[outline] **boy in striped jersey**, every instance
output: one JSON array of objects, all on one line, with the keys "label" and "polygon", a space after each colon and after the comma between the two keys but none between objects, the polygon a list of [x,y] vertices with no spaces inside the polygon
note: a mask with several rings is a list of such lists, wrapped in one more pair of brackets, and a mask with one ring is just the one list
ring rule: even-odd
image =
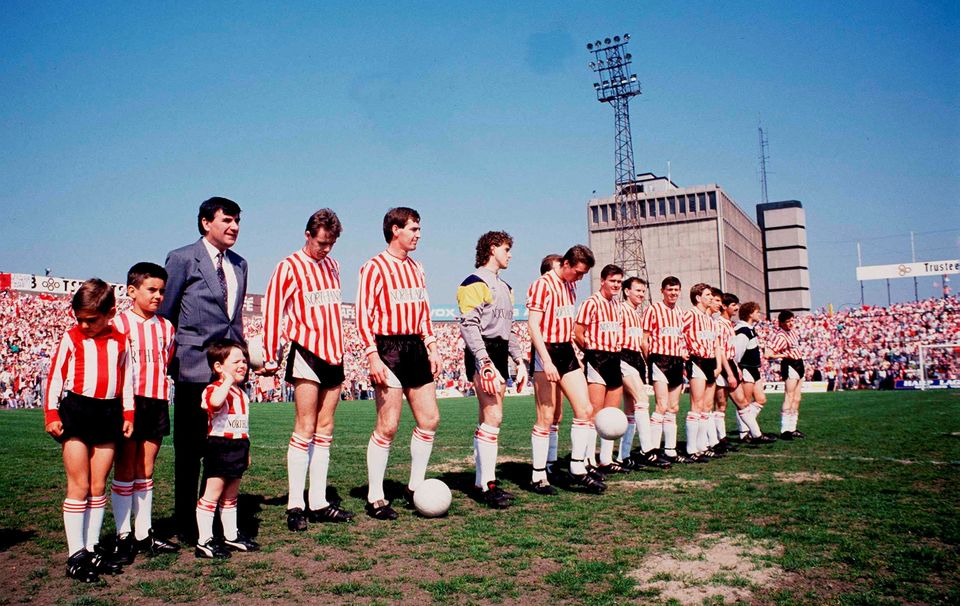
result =
[{"label": "boy in striped jersey", "polygon": [[677,436],[676,416],[679,411],[679,401],[683,384],[683,363],[689,356],[683,334],[683,318],[677,304],[681,288],[681,281],[674,276],[667,276],[661,283],[662,301],[653,304],[645,310],[642,323],[644,351],[648,364],[648,378],[653,383],[656,405],[655,413],[651,417],[651,444],[658,449],[663,436],[663,454],[671,461],[677,458],[676,446]]},{"label": "boy in striped jersey", "polygon": [[738,410],[746,406],[740,387],[741,374],[735,358],[734,335],[733,323],[739,309],[739,298],[731,293],[724,293],[718,288],[712,289],[713,298],[714,320],[717,327],[717,336],[721,362],[721,372],[716,381],[715,396],[712,403],[713,407],[712,415],[708,422],[714,424],[718,441],[712,445],[715,452],[723,454],[737,450],[736,446],[730,443],[727,437],[725,417],[728,396],[733,399]]},{"label": "boy in striped jersey", "polygon": [[[556,463],[558,456],[559,428],[562,420],[563,408],[563,394],[559,383],[547,383],[547,387],[543,389],[533,381],[535,402],[542,400],[551,404],[544,404],[553,407],[554,417],[549,427],[546,466],[548,480],[556,477]],[[539,271],[541,276],[552,270],[557,270],[562,262],[562,254],[550,253],[541,260]],[[530,375],[534,372],[535,360],[535,350],[531,347],[530,356]],[[532,437],[532,448],[544,437],[538,434],[536,428]]]},{"label": "boy in striped jersey", "polygon": [[573,338],[575,307],[575,283],[581,279],[595,263],[592,251],[584,245],[576,245],[566,252],[559,267],[544,274],[531,285],[527,293],[528,327],[532,346],[534,350],[534,380],[537,391],[537,418],[532,435],[533,472],[530,490],[540,494],[552,495],[557,493],[547,480],[546,465],[549,443],[549,427],[555,418],[555,409],[560,403],[557,398],[540,398],[539,394],[551,395],[555,385],[559,384],[563,394],[570,401],[574,416],[571,432],[570,482],[595,493],[603,492],[606,487],[602,480],[588,474],[585,462],[590,430],[591,407],[586,380],[573,348]]},{"label": "boy in striped jersey", "polygon": [[408,505],[412,506],[413,494],[424,479],[439,419],[434,378],[441,368],[430,318],[430,309],[422,266],[409,256],[416,249],[421,235],[420,216],[413,208],[399,207],[388,210],[383,221],[383,232],[388,248],[365,263],[360,269],[356,322],[376,394],[377,422],[367,446],[368,490],[366,512],[371,518],[394,521],[398,516],[385,497],[383,483],[391,444],[399,425],[403,396],[407,398],[416,423],[410,444],[411,464],[409,480],[404,492]]},{"label": "boy in striped jersey", "polygon": [[78,324],[63,336],[54,355],[44,397],[45,431],[61,444],[67,482],[66,497],[63,503],[63,517],[68,546],[67,575],[83,582],[96,582],[101,574],[116,574],[123,571],[120,565],[100,552],[98,543],[106,505],[106,481],[113,462],[117,442],[122,438],[130,438],[134,428],[134,401],[126,338],[111,325],[116,312],[115,297],[112,287],[100,279],[94,278],[84,282],[73,296],[71,305]]},{"label": "boy in striped jersey", "polygon": [[[249,354],[242,343],[229,339],[217,339],[206,349],[207,360],[216,380],[205,388],[201,397],[201,407],[208,416],[207,438],[204,450],[204,476],[206,480],[203,493],[197,503],[196,512],[198,535],[195,557],[225,559],[230,558],[230,551],[258,551],[259,545],[239,532],[237,522],[237,504],[241,479],[250,464],[249,419],[249,399],[241,388],[247,376]],[[213,537],[214,520],[218,507],[224,536],[222,542]]]},{"label": "boy in striped jersey", "polygon": [[587,450],[587,461],[602,475],[626,472],[625,468],[613,460],[613,440],[600,439],[599,466],[594,460],[596,449],[597,432],[592,420],[601,409],[608,407],[619,407],[623,389],[623,377],[620,366],[622,343],[622,319],[623,311],[619,300],[624,272],[618,265],[608,264],[601,269],[600,289],[581,304],[576,320],[574,331],[574,342],[583,351],[588,390],[592,411]]},{"label": "boy in striped jersey", "polygon": [[514,496],[499,487],[495,472],[506,379],[509,375],[508,359],[513,359],[517,369],[517,392],[521,391],[527,377],[518,340],[512,331],[514,298],[512,288],[499,277],[499,272],[509,266],[513,240],[506,232],[495,231],[483,234],[477,242],[475,266],[477,270],[463,281],[456,292],[460,313],[460,331],[465,344],[464,359],[467,379],[474,383],[479,405],[479,422],[474,435],[474,450],[476,466],[475,485],[483,500],[490,508],[500,509],[508,507]]},{"label": "boy in striped jersey", "polygon": [[[334,425],[334,417],[344,379],[341,307],[340,266],[329,254],[342,232],[342,224],[333,209],[325,208],[314,212],[305,224],[305,245],[279,263],[268,284],[264,301],[264,367],[260,374],[271,375],[278,371],[280,353],[285,342],[290,344],[286,367],[286,381],[294,386],[295,420],[287,452],[288,488],[287,525],[289,530],[299,532],[307,530],[308,522],[350,522],[354,515],[326,499],[327,479]],[[310,477],[309,510],[303,500],[308,472]]]},{"label": "boy in striped jersey", "polygon": [[[694,307],[685,311],[683,317],[683,332],[690,355],[686,366],[690,392],[691,407],[686,420],[687,452],[688,457],[680,462],[707,462],[712,455],[710,448],[710,439],[715,381],[720,372],[720,356],[717,345],[717,326],[712,317],[712,307],[713,298],[711,286],[699,282],[690,289],[690,300]],[[717,433],[714,425],[713,434]]]},{"label": "boy in striped jersey", "polygon": [[154,555],[179,551],[179,546],[155,536],[152,529],[153,471],[163,438],[170,433],[169,401],[171,384],[166,370],[174,352],[174,327],[170,321],[158,315],[157,311],[163,300],[168,272],[155,263],[141,262],[131,267],[127,275],[127,293],[133,304],[132,308],[116,316],[113,322],[117,330],[126,336],[132,376],[135,407],[134,430],[131,438],[122,441],[118,449],[112,486],[112,507],[117,531],[114,558],[123,565],[132,563],[136,552]]},{"label": "boy in striped jersey", "polygon": [[805,368],[799,349],[799,344],[797,333],[792,329],[795,321],[793,312],[784,309],[778,315],[778,327],[768,345],[768,357],[781,358],[780,370],[785,392],[781,418],[781,431],[780,438],[786,440],[806,437],[803,433],[797,430],[800,403],[802,392],[802,384],[805,378]]}]

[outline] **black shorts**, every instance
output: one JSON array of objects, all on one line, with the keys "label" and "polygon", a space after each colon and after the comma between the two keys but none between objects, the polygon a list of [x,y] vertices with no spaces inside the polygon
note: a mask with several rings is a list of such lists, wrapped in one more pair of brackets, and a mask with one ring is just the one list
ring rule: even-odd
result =
[{"label": "black shorts", "polygon": [[755,367],[741,366],[742,378],[743,382],[751,383],[755,383],[761,380],[760,368]]},{"label": "black shorts", "polygon": [[434,382],[427,350],[420,335],[408,335],[392,336],[376,335],[375,339],[378,352],[381,359],[399,383],[390,387],[414,388],[429,384]]},{"label": "black shorts", "polygon": [[[287,359],[285,375],[285,381],[292,384],[298,379],[304,379],[313,381],[325,388],[338,387],[345,381],[344,365],[333,365],[323,360],[296,342],[292,342]],[[309,367],[303,373],[299,373],[295,376],[295,364],[297,357]]]},{"label": "black shorts", "polygon": [[638,372],[643,383],[647,383],[647,366],[641,352],[625,349],[620,352],[621,362],[622,374],[626,374],[622,367],[626,365]]},{"label": "black shorts", "polygon": [[131,439],[138,441],[161,440],[165,436],[170,435],[169,401],[139,396],[135,396],[135,405],[134,428]]},{"label": "black shorts", "polygon": [[[781,376],[781,380],[785,382],[789,379],[803,379],[805,376],[805,368],[802,360],[785,358],[781,362],[780,370]],[[791,377],[790,372],[791,368],[795,372],[797,376]]]},{"label": "black shorts", "polygon": [[59,405],[58,412],[64,431],[56,440],[62,444],[72,437],[78,439],[88,446],[92,446],[119,442],[123,437],[123,410],[121,398],[107,399],[96,399],[68,392]]},{"label": "black shorts", "polygon": [[603,384],[609,389],[616,389],[623,386],[623,376],[620,367],[620,352],[611,352],[596,350],[584,350],[584,360],[588,383]]},{"label": "black shorts", "polygon": [[250,448],[249,438],[235,439],[216,436],[208,436],[204,453],[204,477],[214,477],[228,479],[240,479],[248,467],[248,460]]},{"label": "black shorts", "polygon": [[[556,367],[558,372],[561,377],[570,372],[582,370],[572,344],[568,342],[564,343],[545,343],[545,347],[552,363]],[[534,367],[536,370],[537,362],[537,355],[534,351]]]},{"label": "black shorts", "polygon": [[711,385],[715,383],[716,377],[713,375],[717,367],[717,362],[715,358],[704,358],[696,356],[691,356],[686,365],[688,381],[692,381],[693,378],[704,379],[707,385]]},{"label": "black shorts", "polygon": [[654,353],[650,353],[648,357],[648,373],[651,383],[660,382],[666,382],[669,388],[675,388],[683,384],[683,373],[684,367],[683,358],[676,356],[671,356]]},{"label": "black shorts", "polygon": [[733,379],[738,383],[741,381],[741,374],[740,369],[735,360],[729,358],[728,363],[731,372],[727,374],[726,369],[722,370],[722,374],[728,386],[729,386]]},{"label": "black shorts", "polygon": [[[487,354],[504,380],[509,379],[509,368],[508,364],[509,356],[509,341],[498,338],[488,338],[484,337],[483,340]],[[476,359],[468,347],[464,349],[464,360],[467,380],[472,382],[475,374],[477,370]]]}]

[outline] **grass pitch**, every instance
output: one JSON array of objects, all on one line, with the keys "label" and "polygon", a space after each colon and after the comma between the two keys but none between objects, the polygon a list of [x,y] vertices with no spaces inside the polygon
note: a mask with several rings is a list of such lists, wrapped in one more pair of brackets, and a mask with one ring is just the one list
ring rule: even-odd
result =
[{"label": "grass pitch", "polygon": [[[0,411],[0,603],[118,604],[135,603],[337,603],[616,604],[631,603],[712,604],[732,603],[811,604],[960,604],[960,529],[957,500],[960,490],[960,394],[946,392],[860,393],[805,395],[799,424],[808,439],[738,452],[711,464],[616,476],[602,497],[562,491],[556,498],[526,493],[533,407],[530,398],[509,399],[501,435],[499,476],[519,500],[505,512],[486,509],[463,491],[473,483],[472,438],[477,409],[474,399],[441,400],[441,421],[427,476],[443,478],[455,491],[449,517],[429,521],[402,509],[398,522],[373,521],[362,514],[366,482],[365,447],[375,417],[370,401],[340,404],[329,482],[358,520],[351,525],[312,525],[307,533],[291,534],[285,527],[285,453],[292,425],[292,404],[254,405],[252,413],[253,466],[241,484],[240,525],[256,535],[264,550],[223,562],[195,561],[192,550],[151,560],[140,558],[120,576],[89,587],[64,578],[65,545],[60,508],[65,486],[59,447],[43,433],[41,411]],[[156,478],[155,525],[162,534],[171,527],[173,450],[169,438],[160,455]],[[411,418],[406,410],[387,471],[388,491],[398,492],[408,473]],[[773,396],[759,422],[766,431],[779,430],[779,396]],[[569,450],[569,417],[561,432],[561,454]],[[114,531],[108,512],[103,536]]]}]

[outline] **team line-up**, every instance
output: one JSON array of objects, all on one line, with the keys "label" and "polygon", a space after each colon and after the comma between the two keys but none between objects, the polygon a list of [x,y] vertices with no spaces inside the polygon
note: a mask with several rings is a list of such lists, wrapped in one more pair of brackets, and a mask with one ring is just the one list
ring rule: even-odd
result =
[{"label": "team line-up", "polygon": [[[231,551],[255,551],[259,545],[237,529],[239,481],[249,466],[249,398],[241,388],[251,367],[240,312],[247,281],[247,262],[230,249],[238,238],[241,209],[234,201],[216,196],[200,204],[197,222],[200,240],[169,252],[165,266],[140,261],[128,271],[127,288],[133,307],[118,315],[113,288],[96,278],[85,281],[71,299],[77,324],[63,336],[54,357],[44,401],[46,431],[62,445],[67,484],[62,513],[68,548],[67,575],[88,583],[121,571],[138,555],[174,552],[191,543],[197,558],[229,558]],[[595,494],[605,491],[607,476],[643,466],[666,468],[678,463],[704,463],[737,448],[726,436],[725,413],[728,397],[735,403],[741,443],[764,444],[776,438],[761,431],[756,419],[766,401],[760,373],[762,351],[753,327],[761,318],[760,306],[701,283],[688,290],[693,309],[680,310],[681,282],[671,275],[661,281],[662,298],[641,312],[648,284],[611,263],[600,270],[600,289],[576,307],[575,284],[596,264],[591,249],[581,245],[543,259],[540,276],[527,290],[529,359],[512,330],[514,294],[499,272],[509,267],[513,240],[506,232],[485,232],[477,241],[475,269],[457,289],[467,379],[475,383],[479,414],[474,440],[477,496],[492,509],[509,508],[515,497],[500,487],[495,470],[510,359],[515,363],[518,390],[528,381],[528,362],[535,392],[536,420],[531,432],[532,470],[529,491],[543,495],[557,495],[556,485]],[[304,246],[279,262],[265,294],[262,375],[278,374],[285,349],[285,380],[294,386],[295,420],[287,452],[288,487],[287,526],[293,532],[305,531],[310,523],[351,521],[355,515],[325,498],[335,415],[344,378],[339,263],[329,255],[343,230],[335,211],[321,208],[307,220]],[[384,493],[384,475],[406,397],[416,423],[410,441],[411,466],[403,497],[410,506],[425,476],[440,418],[434,380],[440,369],[423,268],[411,256],[421,237],[420,215],[409,207],[390,208],[382,220],[386,249],[361,266],[355,318],[375,393],[377,420],[367,444],[367,516],[382,521],[399,517]],[[785,390],[780,439],[802,438],[797,423],[804,370],[790,312],[783,312],[765,354],[780,358]],[[174,384],[174,494],[178,544],[155,535],[152,529],[153,470],[163,437],[170,434],[171,377]],[[599,438],[593,421],[603,408],[622,408],[628,425],[620,441]],[[557,469],[557,441],[564,397],[573,410],[569,469]],[[110,549],[99,546],[110,469],[114,470],[111,493],[117,538]],[[692,404],[686,418],[686,452],[677,452],[677,417],[685,374]],[[652,384],[656,409],[650,414],[646,386]],[[224,536],[214,537],[214,521],[219,513]]]}]

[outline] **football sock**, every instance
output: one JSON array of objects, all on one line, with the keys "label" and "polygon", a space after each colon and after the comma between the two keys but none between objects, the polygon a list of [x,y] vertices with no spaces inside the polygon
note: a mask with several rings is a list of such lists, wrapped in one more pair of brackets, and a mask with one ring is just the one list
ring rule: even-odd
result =
[{"label": "football sock", "polygon": [[482,422],[478,427],[475,434],[475,438],[477,441],[477,447],[479,464],[481,475],[479,486],[486,490],[488,482],[494,481],[496,477],[495,471],[498,448],[498,436],[500,429]]},{"label": "football sock", "polygon": [[799,413],[798,411],[795,411],[790,414],[790,431],[796,431],[798,423]]},{"label": "football sock", "polygon": [[288,445],[287,453],[288,497],[287,509],[299,508],[304,509],[305,505],[303,496],[306,485],[306,477],[313,448],[313,441],[309,438],[302,437],[293,432]]},{"label": "football sock", "polygon": [[368,472],[368,493],[367,500],[371,503],[385,499],[383,484],[384,478],[389,456],[391,440],[385,438],[374,431],[368,442],[366,459]]},{"label": "football sock", "polygon": [[87,502],[87,512],[85,534],[86,547],[88,551],[93,552],[94,548],[99,542],[101,529],[106,507],[107,497],[105,494],[97,496],[89,496]]},{"label": "football sock", "polygon": [[708,412],[701,412],[699,421],[700,425],[701,439],[701,451],[704,451],[712,447],[719,442],[719,438],[717,436],[716,427],[713,422],[712,413]]},{"label": "football sock", "polygon": [[558,457],[559,426],[555,424],[552,424],[549,429],[549,445],[546,460],[548,468],[552,469],[553,464],[555,463]]},{"label": "football sock", "polygon": [[198,546],[207,543],[213,536],[213,525],[217,507],[217,502],[208,500],[202,497],[198,501],[196,510],[196,514],[198,531]]},{"label": "football sock", "polygon": [[228,540],[233,540],[237,539],[238,532],[237,521],[237,498],[229,499],[221,498],[220,505],[220,516],[224,534],[224,538]]},{"label": "football sock", "polygon": [[700,430],[699,419],[699,414],[692,411],[686,415],[686,422],[687,454],[692,455],[697,454],[699,447],[699,434]]},{"label": "football sock", "polygon": [[645,453],[655,449],[659,446],[659,433],[658,436],[658,443],[654,444],[652,437],[651,419],[649,413],[649,404],[645,402],[643,403],[638,403],[634,414],[636,421],[638,436],[641,450]]},{"label": "football sock", "polygon": [[651,450],[655,450],[660,448],[662,436],[664,432],[664,417],[662,413],[654,412],[650,417],[650,440]]},{"label": "football sock", "polygon": [[663,415],[663,422],[664,450],[667,455],[676,457],[677,434],[676,413],[668,412]]},{"label": "football sock", "polygon": [[87,507],[87,501],[66,498],[63,502],[63,518],[69,556],[85,548],[84,532],[85,528],[85,514]]},{"label": "football sock", "polygon": [[743,419],[744,415],[751,409],[749,405],[746,407],[737,409],[735,417],[738,434],[741,440],[744,438],[749,430]]},{"label": "football sock", "polygon": [[589,424],[589,434],[587,442],[585,457],[585,461],[587,465],[595,466],[597,465],[596,456],[598,436],[595,426],[591,421]]},{"label": "football sock", "polygon": [[424,430],[418,427],[414,427],[410,445],[411,461],[411,466],[408,487],[411,491],[415,491],[425,477],[426,470],[432,450],[435,432]]},{"label": "football sock", "polygon": [[600,444],[599,461],[600,465],[610,465],[613,461],[614,441],[602,438],[600,438]]},{"label": "football sock", "polygon": [[134,491],[133,504],[134,528],[135,532],[134,535],[137,540],[142,540],[147,538],[152,527],[153,478],[136,479],[133,486]]},{"label": "football sock", "polygon": [[587,419],[574,418],[571,427],[571,455],[570,472],[577,475],[581,475],[586,473],[584,458],[588,448],[591,435],[590,428],[590,421]]},{"label": "football sock", "polygon": [[713,416],[713,420],[718,436],[718,441],[722,441],[727,436],[725,411],[714,411]]},{"label": "football sock", "polygon": [[633,440],[637,427],[634,415],[627,415],[627,428],[619,443],[618,459],[622,461],[630,455]]},{"label": "football sock", "polygon": [[131,511],[133,506],[134,482],[121,482],[113,479],[111,490],[111,502],[113,515],[115,519],[116,531],[119,536],[131,532]]},{"label": "football sock", "polygon": [[548,459],[548,453],[550,446],[550,436],[553,429],[546,429],[534,424],[531,436],[532,458],[532,465],[534,469],[532,473],[532,482],[536,482],[547,479],[547,475],[545,471]]},{"label": "football sock", "polygon": [[326,497],[327,481],[330,458],[330,450],[334,436],[328,435],[315,434],[313,440],[313,447],[309,464],[309,477],[310,481],[309,494],[309,503],[310,509],[315,510],[323,509],[329,505]]},{"label": "football sock", "polygon": [[[475,430],[473,442],[473,454],[475,466],[475,481],[474,485],[480,488],[481,484],[481,464],[479,456],[478,443]],[[479,424],[476,428],[479,429]]]},{"label": "football sock", "polygon": [[783,411],[781,415],[781,433],[790,432],[790,415],[788,411]]}]

